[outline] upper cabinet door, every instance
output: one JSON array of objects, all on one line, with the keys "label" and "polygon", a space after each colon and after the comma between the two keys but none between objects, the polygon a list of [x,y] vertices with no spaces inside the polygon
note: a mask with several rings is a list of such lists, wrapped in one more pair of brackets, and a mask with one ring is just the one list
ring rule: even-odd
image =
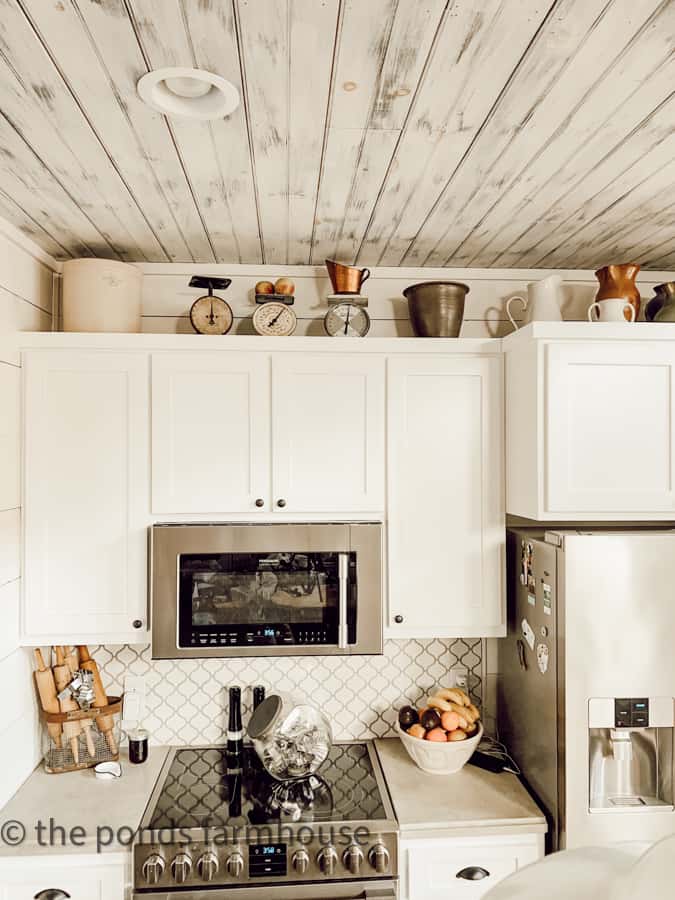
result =
[{"label": "upper cabinet door", "polygon": [[152,361],[152,511],[154,515],[192,513],[247,513],[270,510],[270,357],[263,353],[228,352],[172,353],[154,353]]},{"label": "upper cabinet door", "polygon": [[25,490],[24,495],[25,549],[23,632],[27,642],[53,643],[58,635],[72,643],[78,638],[113,643],[147,641],[146,560],[149,486],[148,481],[148,359],[140,353],[68,351],[33,351],[24,355]]},{"label": "upper cabinet door", "polygon": [[388,361],[388,589],[389,593],[388,634],[392,637],[471,637],[505,634],[503,579],[504,547],[502,362],[500,357],[436,357],[410,356]]},{"label": "upper cabinet door", "polygon": [[322,355],[285,353],[273,357],[273,461],[274,509],[296,513],[380,513],[384,508],[384,358],[362,354],[331,353]]},{"label": "upper cabinet door", "polygon": [[557,342],[546,345],[545,474],[545,511],[549,517],[579,513],[618,518],[638,518],[675,510],[675,352],[669,342],[594,342]]}]

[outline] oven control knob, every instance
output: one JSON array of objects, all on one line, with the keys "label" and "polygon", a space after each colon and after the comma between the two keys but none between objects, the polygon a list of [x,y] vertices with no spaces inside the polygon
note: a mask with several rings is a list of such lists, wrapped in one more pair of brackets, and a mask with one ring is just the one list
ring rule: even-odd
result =
[{"label": "oven control knob", "polygon": [[142,873],[147,883],[153,885],[158,883],[165,869],[165,859],[158,853],[152,853],[147,858],[143,864],[142,869]]},{"label": "oven control knob", "polygon": [[291,858],[292,865],[295,871],[300,874],[305,874],[309,868],[310,858],[308,852],[304,849],[299,849],[293,853],[292,860]]},{"label": "oven control knob", "polygon": [[240,878],[244,870],[244,858],[242,854],[237,851],[228,857],[226,865],[228,874],[235,878]]},{"label": "oven control knob", "polygon": [[334,874],[338,859],[337,853],[334,847],[329,845],[320,851],[317,857],[317,861],[321,870],[324,875],[331,876]]},{"label": "oven control knob", "polygon": [[369,853],[369,862],[379,875],[386,873],[389,866],[390,856],[388,849],[382,844],[378,843],[372,847]]},{"label": "oven control knob", "polygon": [[176,855],[171,864],[171,869],[174,880],[180,884],[185,883],[189,876],[192,868],[192,860],[189,854],[185,852],[181,852]]},{"label": "oven control knob", "polygon": [[208,851],[199,858],[197,863],[197,867],[200,877],[207,882],[211,882],[219,870],[219,863],[218,856],[212,851]]},{"label": "oven control knob", "polygon": [[361,849],[356,845],[350,845],[345,851],[343,855],[343,863],[352,875],[357,876],[360,874],[362,861],[364,857]]}]

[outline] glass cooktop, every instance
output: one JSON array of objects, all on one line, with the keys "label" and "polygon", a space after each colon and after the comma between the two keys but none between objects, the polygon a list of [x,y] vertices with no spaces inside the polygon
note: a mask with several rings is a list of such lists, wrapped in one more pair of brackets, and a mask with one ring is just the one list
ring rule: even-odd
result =
[{"label": "glass cooktop", "polygon": [[241,756],[232,756],[223,748],[189,748],[176,751],[147,827],[154,829],[177,828],[207,828],[301,822],[339,822],[372,820],[387,818],[366,743],[334,745],[320,771],[308,779],[291,782],[278,782],[266,773],[253,749],[247,746]]}]

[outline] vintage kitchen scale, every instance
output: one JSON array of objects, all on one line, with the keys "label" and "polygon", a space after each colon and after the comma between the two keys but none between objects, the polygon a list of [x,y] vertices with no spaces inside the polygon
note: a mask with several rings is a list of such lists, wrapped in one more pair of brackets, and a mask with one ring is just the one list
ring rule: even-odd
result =
[{"label": "vintage kitchen scale", "polygon": [[190,310],[190,321],[195,331],[200,334],[209,335],[223,335],[229,332],[233,323],[233,314],[230,305],[222,298],[214,295],[213,290],[225,290],[231,285],[231,279],[207,276],[193,276],[189,283],[190,287],[206,288],[208,293],[196,299]]},{"label": "vintage kitchen scale", "polygon": [[326,259],[325,262],[334,292],[327,297],[328,311],[324,317],[324,327],[327,334],[333,337],[365,337],[370,328],[371,321],[366,309],[369,300],[361,294],[361,287],[371,274],[368,268],[361,269],[332,260]]},{"label": "vintage kitchen scale", "polygon": [[297,316],[291,307],[294,303],[294,296],[290,294],[269,293],[271,294],[256,293],[255,300],[257,307],[252,316],[253,327],[257,333],[263,336],[289,336],[295,332],[297,325]]}]

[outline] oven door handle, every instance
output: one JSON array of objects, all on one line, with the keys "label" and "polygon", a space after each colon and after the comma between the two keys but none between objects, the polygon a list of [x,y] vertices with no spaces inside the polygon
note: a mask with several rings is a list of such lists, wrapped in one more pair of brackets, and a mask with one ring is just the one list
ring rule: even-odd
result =
[{"label": "oven door handle", "polygon": [[338,611],[338,649],[347,649],[348,645],[347,607],[349,584],[349,553],[343,552],[338,554],[338,570],[339,588]]}]

